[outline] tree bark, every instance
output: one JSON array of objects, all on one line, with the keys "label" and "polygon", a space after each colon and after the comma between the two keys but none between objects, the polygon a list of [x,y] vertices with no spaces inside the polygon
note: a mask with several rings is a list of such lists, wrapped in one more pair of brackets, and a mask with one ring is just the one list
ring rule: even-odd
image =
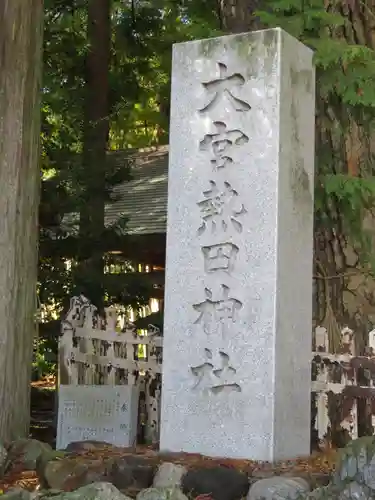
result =
[{"label": "tree bark", "polygon": [[84,126],[83,153],[83,169],[86,188],[80,216],[80,224],[81,242],[90,237],[96,239],[99,243],[88,252],[82,252],[79,257],[79,264],[76,283],[80,292],[85,295],[101,310],[104,296],[103,281],[104,271],[103,266],[103,253],[100,249],[100,243],[104,230],[104,226],[106,157],[109,133],[109,77],[111,28],[110,21],[111,0],[89,0],[88,11],[88,26],[87,31],[89,48],[86,63],[86,92]]},{"label": "tree bark", "polygon": [[[362,312],[361,297],[357,298],[358,316],[349,313],[344,301],[344,294],[349,291],[350,279],[348,275],[356,271],[360,274],[365,270],[360,260],[350,263],[346,255],[353,246],[353,240],[348,233],[343,216],[340,212],[338,200],[332,196],[326,203],[326,212],[331,223],[330,231],[317,219],[315,225],[315,240],[322,239],[321,251],[315,251],[316,274],[320,283],[317,289],[321,291],[320,302],[320,320],[323,316],[324,326],[331,309],[337,322],[336,341],[330,336],[334,348],[331,352],[337,352],[338,342],[342,326],[347,325],[356,332],[357,355],[362,354],[368,341],[366,332],[367,318]],[[332,173],[366,178],[373,175],[373,163],[375,148],[375,135],[370,124],[358,113],[353,113],[350,107],[342,102],[326,102],[321,97],[317,103],[316,136],[316,151],[329,147],[328,153],[332,158]],[[340,3],[328,2],[325,7],[327,11],[339,14],[348,21],[344,26],[332,27],[331,36],[338,40],[343,40],[350,44],[358,44],[375,50],[375,29],[374,0],[369,0],[361,3],[353,2],[344,2]],[[358,96],[363,91],[358,88]],[[364,329],[365,337],[360,332]],[[343,77],[346,71],[343,67]],[[343,132],[337,134],[338,129]],[[362,324],[358,324],[359,317]]]},{"label": "tree bark", "polygon": [[3,0],[0,4],[0,214],[0,423],[0,442],[28,436],[30,385],[33,339],[35,331],[36,291],[37,269],[38,211],[40,176],[39,168],[40,102],[43,0]]},{"label": "tree bark", "polygon": [[254,13],[258,8],[261,0],[218,0],[218,6],[219,20],[221,25],[221,29],[229,33],[241,33],[251,31],[256,29],[260,29],[260,22],[255,18]]}]

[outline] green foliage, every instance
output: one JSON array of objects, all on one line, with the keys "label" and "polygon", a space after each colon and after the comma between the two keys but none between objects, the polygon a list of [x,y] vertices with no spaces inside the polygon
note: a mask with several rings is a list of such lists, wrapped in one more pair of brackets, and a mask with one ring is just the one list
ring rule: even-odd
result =
[{"label": "green foliage", "polygon": [[375,51],[371,48],[348,40],[344,35],[345,28],[350,21],[339,12],[328,12],[322,0],[311,0],[307,1],[297,0],[275,0],[267,3],[267,11],[261,11],[255,12],[264,24],[270,27],[279,26],[314,50],[317,69],[317,89],[320,98],[325,99],[331,98],[335,101],[339,100],[341,104],[345,104],[349,108],[345,111],[350,114],[355,106],[375,108],[375,90],[372,82],[375,75]]},{"label": "green foliage", "polygon": [[[77,216],[89,197],[97,196],[88,190],[85,169],[82,162],[85,98],[87,90],[85,79],[85,68],[88,49],[87,30],[87,3],[79,0],[46,0],[45,5],[44,61],[44,79],[42,113],[42,199],[39,212],[40,230],[40,247],[38,295],[45,311],[44,320],[49,323],[41,325],[41,335],[55,345],[39,344],[41,350],[56,349],[56,336],[58,332],[58,323],[55,318],[67,305],[69,297],[74,293],[77,276],[75,264],[79,255],[88,257],[117,249],[124,244],[118,234],[126,232],[126,221],[122,220],[102,231],[100,235],[80,237]],[[109,111],[110,130],[109,149],[139,148],[168,143],[169,104],[172,43],[217,35],[218,31],[212,27],[217,23],[212,17],[215,1],[200,2],[194,0],[181,5],[173,0],[157,0],[153,2],[123,2],[112,0],[112,18]],[[148,301],[152,291],[148,280],[131,274],[111,275],[104,276],[105,301],[138,307]],[[110,193],[114,186],[131,178],[131,164],[119,165],[107,160],[106,171],[105,202],[110,202]],[[80,279],[88,283],[97,279],[92,273]],[[34,363],[44,363],[40,357]],[[93,167],[91,174],[96,175]]]},{"label": "green foliage", "polygon": [[372,262],[374,258],[372,254],[371,247],[372,241],[371,234],[364,229],[363,221],[369,209],[375,205],[375,179],[362,178],[341,174],[327,174],[320,177],[320,182],[316,187],[315,212],[320,224],[329,227],[336,227],[339,223],[343,234],[350,235],[356,249],[361,255],[363,259]]},{"label": "green foliage", "polygon": [[34,342],[33,358],[32,367],[32,379],[37,380],[42,378],[47,375],[56,373],[56,364],[57,360],[56,353],[56,349],[54,344],[45,339],[36,339]]},{"label": "green foliage", "polygon": [[[67,257],[74,262],[79,254],[103,253],[108,248],[109,240],[116,240],[116,226],[103,230],[99,238],[89,242],[90,234],[84,242],[80,237],[71,214],[79,214],[87,199],[97,195],[87,190],[87,175],[82,162],[83,138],[83,123],[86,88],[85,79],[85,65],[88,46],[86,37],[87,19],[87,3],[79,2],[64,3],[58,0],[51,0],[46,3],[45,14],[44,59],[44,79],[42,117],[42,200],[40,208],[40,237],[39,294],[40,300],[44,305],[62,307],[74,289],[74,266],[66,267]],[[139,85],[133,67],[135,61],[124,57],[115,58],[115,54],[121,54],[121,50],[114,50],[113,62],[110,73],[111,87],[110,103],[113,110],[117,108],[124,95],[131,96],[130,102],[138,101],[139,93]],[[106,166],[105,189],[103,203],[110,201],[110,192],[115,185],[129,179],[129,164],[119,166],[108,160]],[[92,175],[96,171],[93,164]]]},{"label": "green foliage", "polygon": [[352,24],[361,21],[349,19],[344,7],[339,4],[325,4],[320,0],[274,0],[267,3],[267,11],[260,10],[256,14],[266,26],[273,27],[279,26],[313,49],[317,76],[317,117],[316,164],[317,176],[315,199],[316,215],[316,225],[333,227],[337,233],[349,239],[361,252],[363,259],[367,262],[373,261],[369,237],[363,228],[363,217],[374,207],[375,195],[375,184],[372,177],[373,169],[373,158],[370,148],[365,144],[366,152],[359,158],[355,158],[357,170],[353,175],[349,168],[351,150],[347,151],[345,139],[352,137],[356,130],[360,132],[355,138],[360,144],[369,143],[375,121],[375,88],[373,84],[375,76],[375,52],[372,48],[360,43],[350,35],[354,29]]},{"label": "green foliage", "polygon": [[[370,143],[375,121],[375,51],[352,35],[352,22],[344,4],[324,4],[322,0],[273,0],[258,4],[260,9],[255,14],[265,26],[282,28],[314,50],[317,69],[316,208],[316,227],[329,227],[361,247],[363,259],[367,262],[373,261],[368,235],[363,231],[362,219],[374,206],[375,188],[370,147],[359,159],[355,176],[350,170],[346,141],[357,127],[360,141]],[[75,222],[66,223],[66,214],[78,213],[88,195],[84,171],[82,164],[84,103],[85,99],[85,65],[88,46],[86,37],[87,3],[79,0],[46,0],[45,5],[45,40],[42,143],[42,201],[40,211],[40,234],[39,293],[42,304],[61,309],[74,288],[74,276],[65,263],[67,256],[74,262],[79,252],[89,255],[94,251],[104,253],[119,244],[117,232],[121,224],[126,231],[126,221],[105,230],[99,240],[88,237],[83,241],[76,234],[67,238],[67,229],[72,230]],[[177,42],[219,36],[222,22],[217,0],[186,0],[179,2],[168,0],[129,2],[112,0],[112,36],[110,78],[110,149],[138,148],[168,143],[169,103],[172,44]],[[117,276],[107,276],[105,286],[107,301],[117,300],[136,306],[147,300],[150,291],[145,283],[121,275],[120,281]],[[109,162],[106,168],[106,203],[113,187],[131,177],[131,163],[120,167]]]},{"label": "green foliage", "polygon": [[[148,147],[157,144],[167,144],[168,138],[170,79],[173,43],[213,36],[219,33],[212,26],[211,0],[205,5],[191,5],[187,8],[172,0],[157,0],[153,2],[138,2],[134,10],[125,8],[122,3],[118,9],[120,22],[114,27],[115,59],[118,64],[112,80],[115,87],[117,85],[118,104],[112,117],[111,128],[111,145],[118,149]],[[124,88],[118,69],[124,62],[128,62],[125,71],[134,76],[137,83],[137,92],[132,100],[130,96],[128,87]]]}]

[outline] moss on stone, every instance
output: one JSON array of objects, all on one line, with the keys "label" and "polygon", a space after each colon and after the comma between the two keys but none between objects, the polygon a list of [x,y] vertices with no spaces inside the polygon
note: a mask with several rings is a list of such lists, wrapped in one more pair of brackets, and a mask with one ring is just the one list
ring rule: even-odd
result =
[{"label": "moss on stone", "polygon": [[312,71],[310,70],[302,70],[298,71],[291,67],[290,71],[290,75],[291,85],[292,87],[301,85],[301,84],[305,86],[306,92],[311,93],[313,89],[312,87],[313,79]]},{"label": "moss on stone", "polygon": [[207,58],[211,58],[215,50],[220,44],[221,37],[216,37],[218,38],[212,38],[206,39],[201,41],[200,46],[199,55]]}]

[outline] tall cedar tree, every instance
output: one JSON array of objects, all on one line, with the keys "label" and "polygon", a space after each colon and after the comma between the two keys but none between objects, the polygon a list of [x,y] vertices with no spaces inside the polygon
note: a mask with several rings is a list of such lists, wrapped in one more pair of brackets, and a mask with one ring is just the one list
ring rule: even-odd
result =
[{"label": "tall cedar tree", "polygon": [[6,0],[0,3],[0,205],[0,357],[0,442],[6,442],[15,438],[28,436],[29,416],[30,377],[33,337],[35,330],[34,316],[36,301],[37,257],[38,235],[37,222],[40,174],[39,169],[40,105],[42,33],[43,5],[42,0]]},{"label": "tall cedar tree", "polygon": [[[119,234],[126,230],[126,221],[120,216],[119,221],[104,229],[104,205],[110,202],[110,194],[115,186],[128,180],[131,161],[105,154],[108,148],[108,129],[120,121],[118,115],[122,116],[123,129],[127,128],[129,110],[134,109],[140,93],[145,93],[139,82],[141,78],[136,71],[139,65],[148,70],[150,52],[134,33],[127,9],[121,6],[120,12],[114,1],[80,3],[76,1],[46,0],[45,16],[44,75],[42,138],[43,144],[42,167],[46,175],[42,184],[42,200],[39,212],[40,232],[39,297],[42,304],[53,307],[68,306],[70,295],[83,292],[100,308],[104,295],[108,301],[136,306],[147,302],[152,289],[148,278],[129,273],[119,276],[103,275],[103,254],[108,263],[108,252],[112,250],[132,251]],[[50,321],[40,326],[41,335],[56,337],[59,330],[58,321]],[[76,231],[76,220],[71,214],[80,214],[80,231]],[[66,260],[80,263],[70,269],[66,269]],[[149,26],[146,18],[144,30]],[[151,92],[147,86],[147,95]]]},{"label": "tall cedar tree", "polygon": [[83,154],[83,170],[86,186],[83,195],[83,201],[80,214],[80,240],[90,239],[94,245],[88,253],[86,245],[79,248],[76,283],[78,291],[86,295],[100,310],[103,305],[104,296],[103,279],[104,274],[102,245],[101,241],[104,236],[104,220],[106,173],[106,161],[109,132],[109,79],[110,57],[111,25],[110,17],[111,9],[111,0],[90,0],[88,6],[88,18],[87,29],[88,51],[86,61],[86,89],[84,119]]}]

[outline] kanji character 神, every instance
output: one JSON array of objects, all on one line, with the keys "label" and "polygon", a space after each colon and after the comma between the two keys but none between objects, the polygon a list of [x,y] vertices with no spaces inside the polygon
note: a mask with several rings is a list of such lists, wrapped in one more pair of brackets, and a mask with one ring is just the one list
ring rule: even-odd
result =
[{"label": "kanji character \u795e", "polygon": [[228,323],[235,323],[237,313],[242,307],[242,302],[235,298],[229,296],[230,289],[226,285],[222,284],[222,292],[220,300],[212,300],[213,295],[211,289],[205,288],[206,301],[193,305],[193,308],[200,314],[194,324],[203,324],[203,328],[206,334],[210,334],[217,330],[220,326],[223,334]]}]

